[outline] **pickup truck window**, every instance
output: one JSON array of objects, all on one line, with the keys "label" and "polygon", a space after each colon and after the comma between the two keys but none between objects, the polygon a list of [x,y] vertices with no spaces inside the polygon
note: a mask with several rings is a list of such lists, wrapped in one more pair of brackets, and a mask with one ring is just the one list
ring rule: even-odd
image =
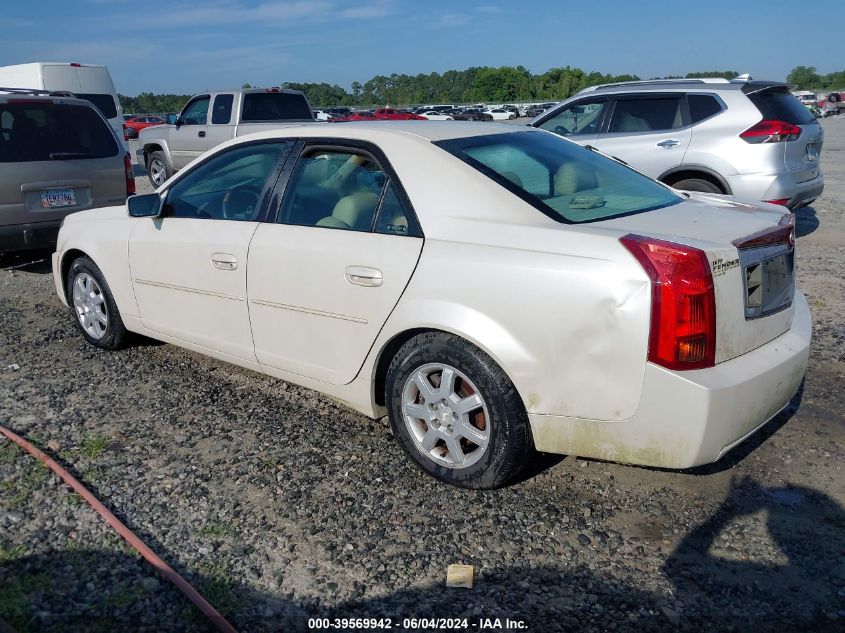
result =
[{"label": "pickup truck window", "polygon": [[231,119],[232,108],[234,95],[232,94],[220,94],[215,97],[212,110],[212,124],[228,124]]},{"label": "pickup truck window", "polygon": [[300,94],[295,94],[279,92],[251,92],[245,94],[241,122],[255,122],[289,120],[313,120],[313,116],[306,99]]},{"label": "pickup truck window", "polygon": [[181,117],[183,125],[207,125],[208,110],[211,97],[205,96],[196,99],[188,104]]}]

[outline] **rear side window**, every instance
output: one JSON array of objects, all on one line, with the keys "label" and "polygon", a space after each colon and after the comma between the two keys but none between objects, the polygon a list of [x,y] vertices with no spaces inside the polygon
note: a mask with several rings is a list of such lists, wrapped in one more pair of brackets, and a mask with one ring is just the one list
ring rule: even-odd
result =
[{"label": "rear side window", "polygon": [[242,117],[242,121],[247,122],[290,120],[312,120],[313,116],[306,99],[301,94],[281,93],[271,93],[245,93]]},{"label": "rear side window", "polygon": [[680,105],[681,101],[680,97],[663,97],[657,98],[621,99],[616,102],[613,112],[609,129],[609,133],[627,133],[669,130],[683,127]]},{"label": "rear side window", "polygon": [[765,90],[747,95],[762,115],[763,119],[783,121],[795,125],[806,125],[815,121],[814,117],[807,108],[791,93],[784,89],[782,90]]},{"label": "rear side window", "polygon": [[212,124],[227,124],[230,122],[234,95],[230,94],[220,94],[215,97],[212,110]]},{"label": "rear side window", "polygon": [[117,111],[114,97],[109,94],[101,94],[91,93],[89,94],[76,94],[79,98],[87,100],[94,104],[102,113],[107,119],[109,119],[117,117]]},{"label": "rear side window", "polygon": [[708,95],[701,95],[691,94],[687,96],[689,106],[691,122],[693,124],[697,123],[717,114],[722,111],[722,106],[718,100],[712,96]]},{"label": "rear side window", "polygon": [[118,155],[119,149],[110,127],[91,106],[56,104],[48,102],[40,103],[11,103],[0,103],[0,163],[59,160],[94,159]]}]

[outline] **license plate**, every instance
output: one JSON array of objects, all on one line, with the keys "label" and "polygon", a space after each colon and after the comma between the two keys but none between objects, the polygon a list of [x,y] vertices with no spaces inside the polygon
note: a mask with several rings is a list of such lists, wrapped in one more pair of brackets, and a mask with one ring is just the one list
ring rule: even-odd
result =
[{"label": "license plate", "polygon": [[42,191],[40,195],[43,208],[57,208],[73,206],[77,204],[74,191],[69,189],[56,189],[50,190]]},{"label": "license plate", "polygon": [[807,145],[806,151],[809,161],[818,161],[820,153],[818,145],[813,143]]}]

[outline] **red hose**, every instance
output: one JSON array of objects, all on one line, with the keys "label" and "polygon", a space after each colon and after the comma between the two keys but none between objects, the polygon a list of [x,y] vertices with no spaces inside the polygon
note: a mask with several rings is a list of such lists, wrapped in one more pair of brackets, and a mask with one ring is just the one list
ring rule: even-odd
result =
[{"label": "red hose", "polygon": [[147,546],[70,473],[53,459],[20,436],[0,425],[0,433],[43,462],[81,496],[136,550],[180,591],[205,615],[209,618],[219,631],[226,633],[237,633],[236,629],[190,584]]}]

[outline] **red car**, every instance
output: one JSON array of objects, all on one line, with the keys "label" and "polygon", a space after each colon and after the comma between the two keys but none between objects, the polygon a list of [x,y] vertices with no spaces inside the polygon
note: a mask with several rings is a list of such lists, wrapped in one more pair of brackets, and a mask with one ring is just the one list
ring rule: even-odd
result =
[{"label": "red car", "polygon": [[137,138],[139,131],[150,126],[166,124],[167,120],[163,117],[159,116],[154,116],[140,115],[126,119],[123,124],[125,136],[129,138]]},{"label": "red car", "polygon": [[427,120],[426,118],[412,113],[401,110],[389,108],[380,108],[375,111],[375,117],[379,119],[394,120]]},{"label": "red car", "polygon": [[378,119],[373,112],[365,111],[358,111],[360,112],[355,112],[348,116],[342,117],[334,117],[328,120],[331,122],[345,122],[349,121],[372,120],[378,120]]}]

